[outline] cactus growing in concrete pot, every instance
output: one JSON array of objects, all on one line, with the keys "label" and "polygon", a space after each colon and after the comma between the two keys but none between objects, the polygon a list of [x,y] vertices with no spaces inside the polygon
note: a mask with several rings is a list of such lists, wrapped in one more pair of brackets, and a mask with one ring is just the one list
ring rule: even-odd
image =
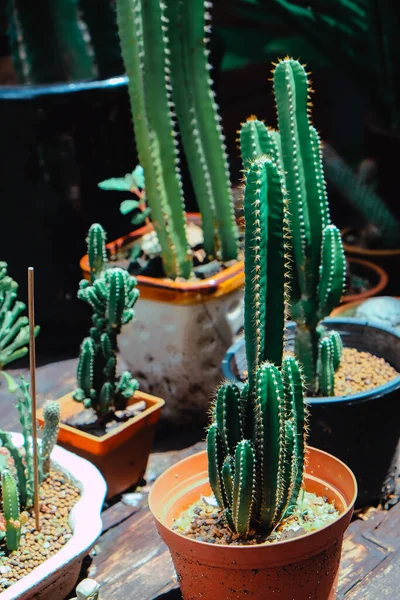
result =
[{"label": "cactus growing in concrete pot", "polygon": [[185,229],[186,225],[183,190],[180,170],[176,124],[178,125],[201,215],[204,235],[204,249],[207,255],[227,261],[237,258],[238,246],[227,160],[220,120],[211,85],[207,46],[210,16],[207,10],[212,4],[203,0],[185,0],[163,2],[159,0],[117,0],[117,13],[122,52],[129,81],[129,91],[136,142],[140,163],[144,170],[146,197],[152,216],[152,222],[160,243],[164,270],[167,277],[188,279],[192,272],[192,262]]},{"label": "cactus growing in concrete pot", "polygon": [[[320,350],[320,344],[327,334],[319,322],[329,314],[340,301],[345,284],[345,258],[339,230],[331,223],[321,155],[321,145],[318,133],[311,123],[310,112],[310,86],[305,68],[297,61],[285,58],[276,65],[273,76],[274,88],[277,109],[279,132],[267,127],[253,116],[243,125],[240,134],[240,143],[244,167],[258,156],[266,154],[279,166],[284,176],[289,204],[289,223],[293,261],[290,312],[296,323],[295,353],[303,367],[306,384],[312,394],[327,388],[333,396],[333,387],[321,382],[320,375],[329,373],[333,380],[332,361],[325,363],[326,352]],[[334,361],[337,370],[341,359]]]},{"label": "cactus growing in concrete pot", "polygon": [[261,157],[251,164],[247,173],[244,204],[245,224],[245,336],[249,378],[242,392],[233,384],[225,384],[219,389],[207,438],[210,483],[219,505],[225,508],[225,515],[231,530],[245,537],[252,527],[269,534],[291,506],[295,506],[302,481],[305,456],[306,411],[303,396],[302,376],[297,361],[291,356],[283,357],[288,267],[286,221],[286,199],[282,177],[275,163],[266,157]]}]

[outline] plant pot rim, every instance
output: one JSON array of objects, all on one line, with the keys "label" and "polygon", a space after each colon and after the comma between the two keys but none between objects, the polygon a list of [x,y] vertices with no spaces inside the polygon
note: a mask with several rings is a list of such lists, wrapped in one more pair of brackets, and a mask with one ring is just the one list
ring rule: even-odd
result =
[{"label": "plant pot rim", "polygon": [[[154,499],[158,492],[158,486],[164,477],[171,475],[178,477],[175,473],[177,467],[204,458],[207,465],[207,451],[205,450],[187,457],[181,460],[164,471],[153,484],[149,494],[148,501],[149,508],[158,525],[166,529],[170,534],[186,541],[188,548],[193,544],[197,547],[215,549],[219,553],[229,554],[234,565],[234,556],[244,551],[249,556],[261,547],[272,554],[278,549],[298,546],[307,546],[307,540],[315,539],[324,532],[338,528],[340,524],[350,520],[357,494],[357,484],[354,474],[347,465],[329,453],[309,446],[308,450],[310,454],[316,457],[323,455],[333,461],[346,471],[352,482],[353,491],[350,500],[346,501],[341,492],[326,480],[312,475],[306,472],[305,479],[309,481],[316,481],[323,482],[327,489],[332,488],[345,504],[345,508],[336,520],[312,532],[307,533],[299,537],[276,542],[269,544],[243,545],[218,545],[189,538],[171,528],[158,513]],[[178,490],[175,495],[168,499],[166,506],[172,507],[174,502],[186,493],[202,486],[208,479],[208,471],[202,471],[187,478],[188,483],[186,489]]]},{"label": "plant pot rim", "polygon": [[[328,397],[307,397],[306,400],[310,405],[327,404],[335,404],[340,403],[344,405],[358,404],[362,402],[366,402],[400,389],[400,374],[392,380],[367,391],[349,395]],[[235,383],[240,387],[245,383],[235,378],[231,369],[231,362],[237,352],[244,344],[244,337],[242,336],[229,348],[224,357],[222,363],[222,371],[225,378]],[[386,332],[394,337],[398,338],[400,348],[400,338],[393,329],[375,324],[362,319],[357,319],[348,317],[336,318],[327,317],[321,323],[334,327],[335,323],[346,323],[378,329]],[[293,321],[288,321],[287,326],[290,330],[296,325]]]},{"label": "plant pot rim", "polygon": [[[165,300],[172,303],[185,304],[202,303],[209,298],[219,297],[230,293],[241,287],[244,283],[244,261],[238,261],[233,265],[226,268],[217,274],[200,281],[175,281],[165,278],[158,278],[141,275],[135,275],[142,297],[149,299],[161,301]],[[148,232],[153,231],[152,225],[146,225],[105,245],[110,254],[114,255],[123,248],[139,239]],[[89,264],[87,253],[80,261],[80,267],[84,277],[89,280]],[[201,219],[200,213],[187,212],[188,221],[195,222]]]},{"label": "plant pot rim", "polygon": [[128,80],[127,75],[121,75],[104,79],[95,79],[72,82],[67,83],[63,82],[44,84],[21,84],[0,86],[0,100],[29,100],[49,96],[58,96],[62,95],[101,89],[110,89],[127,86]]},{"label": "plant pot rim", "polygon": [[[28,598],[24,595],[31,590],[32,595],[40,592],[41,583],[47,587],[52,580],[56,579],[56,574],[62,567],[66,567],[71,561],[80,557],[87,553],[101,533],[102,529],[101,509],[103,504],[106,492],[106,485],[104,479],[96,467],[88,461],[56,445],[51,456],[52,464],[64,472],[81,490],[81,497],[71,510],[69,517],[73,533],[71,539],[55,554],[0,594],[1,600],[17,600],[21,597]],[[13,442],[22,446],[23,437],[21,433],[12,433]]]},{"label": "plant pot rim", "polygon": [[384,269],[378,265],[370,261],[348,256],[346,258],[349,263],[358,264],[370,269],[377,274],[378,280],[377,284],[364,292],[361,292],[357,294],[351,294],[342,296],[341,302],[345,304],[358,300],[362,301],[370,297],[376,296],[387,286],[389,279],[388,275]]},{"label": "plant pot rim", "polygon": [[[330,317],[334,318],[336,317],[340,317],[344,312],[356,307],[365,302],[365,300],[355,300],[350,302],[342,304],[337,307],[330,313]],[[381,298],[388,297],[394,298],[400,300],[400,296],[388,296],[382,295],[384,296],[380,296]],[[345,318],[351,318],[353,319],[355,317],[342,317]]]},{"label": "plant pot rim", "polygon": [[[95,455],[100,456],[107,454],[130,438],[140,429],[158,421],[161,409],[165,403],[164,399],[137,390],[132,398],[136,401],[145,400],[147,407],[143,412],[125,422],[120,424],[109,432],[102,436],[96,436],[92,434],[70,426],[60,422],[59,439],[60,443],[68,443],[75,447]],[[61,411],[61,419],[63,412],[63,405],[73,402],[79,412],[83,407],[82,403],[76,402],[72,397],[72,392],[71,392],[58,399]],[[37,410],[37,418],[40,424],[43,425],[43,409]]]},{"label": "plant pot rim", "polygon": [[[353,252],[362,256],[373,259],[374,258],[391,257],[400,256],[400,248],[390,249],[367,249],[362,247],[355,244],[350,244],[343,241],[343,245],[345,252]],[[341,230],[342,238],[347,232],[357,229],[353,227],[346,227]]]}]

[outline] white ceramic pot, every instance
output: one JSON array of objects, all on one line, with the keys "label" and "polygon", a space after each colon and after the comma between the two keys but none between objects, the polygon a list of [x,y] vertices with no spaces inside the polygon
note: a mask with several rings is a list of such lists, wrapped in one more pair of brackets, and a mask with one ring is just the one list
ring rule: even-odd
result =
[{"label": "white ceramic pot", "polygon": [[239,288],[227,294],[209,298],[205,295],[200,296],[197,303],[184,304],[148,299],[142,296],[135,306],[135,320],[124,326],[118,340],[120,354],[134,376],[139,382],[141,391],[157,395],[165,399],[166,403],[161,414],[161,421],[171,421],[181,424],[207,422],[210,401],[215,394],[215,390],[222,380],[221,363],[227,348],[234,343],[243,324],[243,289]]},{"label": "white ceramic pot", "polygon": [[[106,485],[102,476],[95,466],[86,460],[56,445],[51,456],[53,467],[63,472],[81,490],[81,497],[70,513],[70,522],[73,534],[70,540],[63,546],[61,550],[33,570],[27,575],[0,594],[0,600],[63,600],[73,589],[77,582],[83,559],[91,548],[101,533],[102,529],[101,511],[106,492]],[[13,433],[12,438],[16,445],[21,446],[23,439],[21,434]]]}]

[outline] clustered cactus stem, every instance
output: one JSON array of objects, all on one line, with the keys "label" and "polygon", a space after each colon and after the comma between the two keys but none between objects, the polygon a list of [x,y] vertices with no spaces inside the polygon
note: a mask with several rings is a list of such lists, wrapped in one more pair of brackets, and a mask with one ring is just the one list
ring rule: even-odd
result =
[{"label": "clustered cactus stem", "polygon": [[[320,323],[340,301],[345,285],[345,257],[339,230],[331,223],[322,162],[321,144],[318,133],[311,123],[310,110],[310,84],[304,67],[297,61],[287,58],[277,63],[273,76],[279,131],[267,127],[253,116],[243,125],[239,135],[244,169],[259,156],[268,155],[283,173],[289,202],[289,224],[291,239],[293,267],[292,272],[290,313],[296,322],[295,353],[303,367],[307,389],[314,394],[319,392],[318,364],[325,360],[326,352],[319,352],[319,345],[326,333]],[[320,372],[326,372],[329,366],[325,365]]]},{"label": "clustered cactus stem", "polygon": [[[0,370],[8,364],[26,355],[28,351],[29,335],[29,321],[27,317],[24,313],[26,309],[26,305],[17,299],[18,284],[11,277],[7,275],[7,263],[1,260],[0,265]],[[36,325],[35,330],[35,336],[39,333],[40,327]]]},{"label": "clustered cactus stem", "polygon": [[90,305],[93,311],[93,325],[90,330],[90,336],[85,338],[81,345],[77,373],[77,382],[78,386],[73,395],[74,399],[83,403],[86,408],[92,407],[100,417],[108,415],[112,409],[123,409],[138,388],[138,382],[126,371],[117,378],[117,338],[123,326],[134,318],[134,306],[139,294],[134,277],[130,276],[126,270],[118,268],[106,268],[107,262],[105,242],[106,235],[100,224],[92,224],[88,236],[88,251],[91,281],[81,280],[78,297]]},{"label": "clustered cactus stem", "polygon": [[245,336],[249,378],[241,392],[235,384],[226,383],[219,389],[212,413],[212,422],[207,433],[207,446],[210,483],[218,504],[224,509],[225,518],[232,531],[247,537],[255,530],[268,535],[296,503],[302,483],[305,459],[306,408],[304,403],[302,376],[296,358],[283,355],[288,265],[287,259],[286,200],[282,177],[276,164],[268,157],[262,156],[251,163],[246,173],[246,184],[244,200],[245,230]]},{"label": "clustered cactus stem", "polygon": [[21,526],[19,501],[17,483],[13,475],[8,469],[4,469],[1,474],[2,494],[2,500],[4,516],[6,521],[6,541],[8,550],[11,551],[18,550],[20,542]]},{"label": "clustered cactus stem", "polygon": [[129,89],[136,143],[140,162],[144,169],[146,197],[152,216],[152,221],[160,243],[164,269],[167,276],[189,278],[192,272],[192,263],[187,239],[183,192],[179,162],[177,124],[179,128],[203,222],[205,252],[226,261],[237,258],[237,231],[230,188],[228,166],[220,120],[212,89],[209,71],[207,41],[210,3],[203,0],[165,0],[117,0],[117,15],[122,52],[129,81]]}]

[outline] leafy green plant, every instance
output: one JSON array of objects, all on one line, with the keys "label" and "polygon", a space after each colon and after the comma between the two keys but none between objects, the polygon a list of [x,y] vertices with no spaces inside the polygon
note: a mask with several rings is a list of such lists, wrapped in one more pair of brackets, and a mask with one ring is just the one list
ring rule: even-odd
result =
[{"label": "leafy green plant", "polygon": [[92,320],[93,324],[89,336],[84,339],[81,345],[77,373],[77,388],[73,395],[75,400],[83,403],[86,408],[92,407],[100,417],[106,416],[114,409],[125,409],[128,401],[138,388],[138,383],[127,370],[117,377],[117,338],[123,326],[134,318],[134,305],[139,295],[135,278],[129,275],[127,271],[119,268],[106,269],[105,233],[100,224],[92,224],[88,236],[88,252],[91,281],[81,280],[78,298],[90,305],[93,311]]},{"label": "leafy green plant", "polygon": [[325,336],[330,335],[319,322],[340,302],[345,282],[345,260],[340,231],[331,223],[323,169],[320,140],[310,118],[310,89],[307,72],[299,62],[288,58],[279,62],[274,71],[273,79],[278,118],[279,132],[269,128],[253,117],[243,124],[240,134],[240,143],[244,169],[253,160],[263,154],[269,155],[284,175],[289,202],[289,226],[291,238],[291,257],[293,261],[290,310],[291,316],[296,322],[295,353],[304,370],[305,381],[311,393],[317,393],[321,386],[318,375],[331,368],[332,362],[323,369],[317,369],[319,355],[325,357],[325,352],[320,353],[319,346]]},{"label": "leafy green plant", "polygon": [[159,240],[165,274],[173,279],[177,277],[190,278],[192,271],[192,263],[187,239],[183,192],[179,163],[177,132],[174,127],[176,118],[202,218],[204,237],[204,250],[208,256],[219,257],[224,261],[237,258],[237,228],[235,223],[225,146],[209,74],[208,53],[209,14],[205,7],[211,4],[202,0],[169,0],[165,3],[158,0],[117,0],[117,13],[122,52],[129,81],[129,90],[136,142],[140,162],[144,170],[146,197],[155,231]]},{"label": "leafy green plant", "polygon": [[[9,391],[17,396],[17,409],[19,414],[23,437],[23,445],[22,450],[14,444],[10,434],[0,428],[0,445],[7,450],[12,460],[17,480],[20,500],[22,507],[28,507],[33,505],[34,485],[33,437],[33,427],[37,425],[32,423],[32,401],[29,389],[29,385],[21,374],[18,384],[8,373],[2,372],[8,384]],[[39,484],[48,476],[49,458],[56,442],[59,426],[59,407],[57,401],[47,401],[44,410],[44,426],[42,440],[38,448],[38,460]]]},{"label": "leafy green plant", "polygon": [[[7,273],[8,264],[2,260],[0,263],[0,370],[8,364],[26,355],[28,351],[29,335],[29,320],[24,313],[26,309],[26,305],[17,299],[18,284]],[[35,335],[39,334],[40,326],[35,326]]]},{"label": "leafy green plant", "polygon": [[245,339],[249,378],[241,393],[235,384],[225,384],[219,389],[212,413],[212,421],[207,436],[207,445],[210,484],[218,503],[224,510],[225,517],[231,530],[245,537],[253,530],[268,534],[296,504],[303,478],[305,455],[306,414],[301,373],[297,362],[291,355],[283,358],[285,319],[285,303],[288,273],[287,238],[287,204],[282,176],[277,166],[270,158],[264,156],[253,161],[247,171],[244,204],[245,228]]}]

